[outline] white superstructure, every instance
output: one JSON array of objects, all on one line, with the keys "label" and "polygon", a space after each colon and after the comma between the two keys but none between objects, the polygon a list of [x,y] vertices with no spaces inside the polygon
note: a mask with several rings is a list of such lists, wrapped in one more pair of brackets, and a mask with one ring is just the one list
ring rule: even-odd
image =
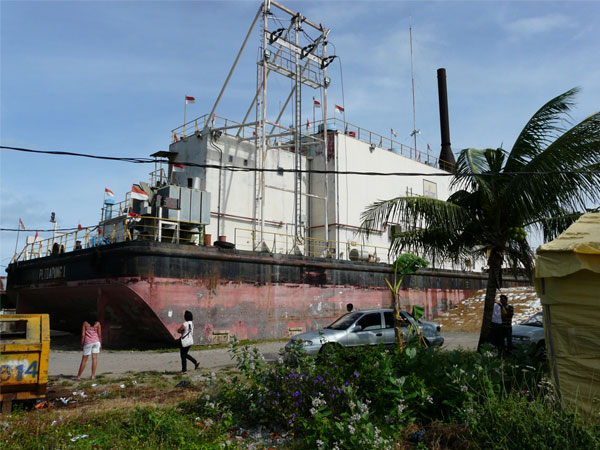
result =
[{"label": "white superstructure", "polygon": [[[405,195],[423,196],[445,199],[449,196],[449,173],[438,168],[438,158],[399,144],[391,149],[394,142],[375,133],[339,122],[329,126],[328,187],[325,191],[325,155],[322,132],[318,132],[319,124],[315,126],[316,133],[303,136],[304,143],[300,160],[301,178],[300,226],[299,235],[295,236],[295,146],[278,140],[277,144],[268,147],[264,164],[265,172],[254,170],[261,165],[257,158],[261,153],[255,144],[256,136],[250,138],[238,134],[239,127],[234,127],[229,120],[227,127],[206,127],[171,144],[172,163],[185,163],[184,171],[170,171],[169,181],[184,186],[192,187],[196,183],[200,189],[211,193],[211,221],[204,231],[216,240],[219,235],[236,244],[236,248],[252,250],[267,250],[273,253],[300,253],[313,256],[326,256],[339,259],[371,258],[386,261],[393,228],[403,224],[390,224],[372,234],[368,241],[357,232],[361,222],[360,217],[365,208],[375,201]],[[369,175],[367,172],[424,174],[400,176]],[[264,185],[264,198],[258,198],[253,194]],[[328,228],[325,223],[325,205],[327,205]]]}]

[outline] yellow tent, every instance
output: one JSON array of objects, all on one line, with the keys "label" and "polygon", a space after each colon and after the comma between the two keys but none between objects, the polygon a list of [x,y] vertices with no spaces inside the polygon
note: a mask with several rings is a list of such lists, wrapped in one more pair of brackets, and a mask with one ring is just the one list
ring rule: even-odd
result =
[{"label": "yellow tent", "polygon": [[585,416],[590,417],[600,411],[600,213],[589,213],[584,215],[553,241],[543,245],[537,251],[534,283],[543,308],[546,345],[551,375],[558,394],[565,406],[576,409]]}]

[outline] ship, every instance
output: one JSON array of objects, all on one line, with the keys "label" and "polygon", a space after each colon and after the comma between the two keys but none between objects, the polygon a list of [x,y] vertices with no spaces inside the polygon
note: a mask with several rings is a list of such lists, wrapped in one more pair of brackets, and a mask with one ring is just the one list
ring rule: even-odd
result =
[{"label": "ship", "polygon": [[[135,183],[122,201],[116,202],[110,190],[106,190],[99,225],[66,233],[56,231],[49,239],[30,239],[7,267],[7,294],[19,313],[49,313],[52,329],[77,332],[90,312],[96,313],[101,323],[104,343],[117,346],[174,342],[185,310],[193,312],[198,345],[243,340],[279,339],[326,325],[345,312],[349,302],[357,309],[389,307],[392,298],[385,281],[393,276],[388,249],[395,233],[416,225],[392,222],[366,236],[361,231],[360,213],[372,202],[389,196],[391,182],[397,194],[448,198],[454,161],[450,144],[444,69],[438,70],[442,139],[439,157],[410,146],[346,121],[343,105],[334,104],[334,117],[328,117],[329,64],[337,58],[330,51],[330,30],[275,1],[265,0],[260,6],[212,110],[169,131],[169,149],[151,154],[155,164],[148,181]],[[405,278],[403,285],[403,304],[424,306],[425,318],[432,318],[486,286],[487,275],[478,261],[464,260],[459,262],[433,261],[431,267]],[[217,115],[218,106],[241,54],[257,27],[261,42],[257,60],[257,89],[244,117],[239,122]],[[291,80],[289,94],[274,100],[269,96],[269,78],[277,76]],[[383,169],[412,176],[373,176]],[[312,123],[302,117],[308,103],[313,113]],[[520,284],[518,279],[506,279],[506,285]]]}]

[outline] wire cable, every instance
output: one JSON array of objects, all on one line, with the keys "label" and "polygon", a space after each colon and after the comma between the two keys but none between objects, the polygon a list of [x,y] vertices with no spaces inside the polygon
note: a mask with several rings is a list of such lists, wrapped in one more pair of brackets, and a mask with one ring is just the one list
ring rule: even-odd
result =
[{"label": "wire cable", "polygon": [[[232,166],[223,166],[216,164],[202,164],[191,162],[185,162],[177,161],[177,164],[189,167],[195,167],[207,169],[225,170],[233,172],[298,173],[329,174],[348,175],[371,176],[440,176],[444,177],[449,176],[455,176],[455,173],[445,172],[438,173],[428,172],[399,172],[347,171],[325,170],[313,169],[309,170],[305,169],[296,169],[274,168],[276,169]],[[0,146],[1,150],[17,151],[38,154],[44,154],[60,156],[68,156],[142,164],[152,164],[156,163],[167,164],[171,164],[171,160],[161,159],[130,157],[113,157],[61,151],[49,151],[37,150],[19,147],[4,146]],[[519,176],[523,175],[540,176],[570,174],[600,174],[600,169],[596,170],[590,169],[584,169],[572,171],[552,171],[485,173],[473,174],[470,176],[477,177],[506,176],[512,175]]]}]

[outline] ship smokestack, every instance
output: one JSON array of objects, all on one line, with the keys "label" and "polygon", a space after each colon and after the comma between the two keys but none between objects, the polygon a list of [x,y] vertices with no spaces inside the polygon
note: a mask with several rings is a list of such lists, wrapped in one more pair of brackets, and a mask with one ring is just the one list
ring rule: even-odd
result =
[{"label": "ship smokestack", "polygon": [[451,148],[449,123],[448,102],[447,97],[446,74],[445,68],[441,68],[437,70],[440,118],[441,138],[441,150],[439,158],[440,164],[440,168],[449,172],[454,172],[455,159]]}]

